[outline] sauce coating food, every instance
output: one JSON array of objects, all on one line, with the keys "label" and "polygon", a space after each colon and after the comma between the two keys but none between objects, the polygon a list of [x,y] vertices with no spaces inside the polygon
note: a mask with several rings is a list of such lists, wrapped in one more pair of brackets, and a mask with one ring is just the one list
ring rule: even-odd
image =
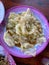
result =
[{"label": "sauce coating food", "polygon": [[[7,44],[7,45],[11,47],[16,46],[20,48],[22,49],[20,50],[26,51],[27,49],[34,48],[32,47],[36,44],[41,44],[41,43],[46,41],[46,39],[43,33],[43,29],[41,23],[40,22],[34,15],[30,10],[28,7],[27,11],[17,14],[15,12],[11,12],[9,15],[8,20],[8,22],[6,26],[6,32],[4,34],[4,40]],[[30,51],[29,52],[30,54]]]}]

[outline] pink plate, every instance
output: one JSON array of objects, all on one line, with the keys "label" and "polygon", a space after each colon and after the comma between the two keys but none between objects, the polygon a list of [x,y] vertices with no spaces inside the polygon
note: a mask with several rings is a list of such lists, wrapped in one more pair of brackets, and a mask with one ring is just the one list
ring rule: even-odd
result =
[{"label": "pink plate", "polygon": [[7,20],[8,17],[10,12],[20,13],[27,10],[27,8],[30,8],[31,10],[31,12],[33,12],[35,16],[35,18],[36,16],[38,20],[39,19],[43,28],[43,32],[47,40],[46,42],[42,43],[42,45],[41,46],[37,45],[35,45],[35,47],[37,50],[36,51],[36,55],[37,55],[43,51],[46,47],[48,45],[49,35],[49,29],[48,22],[44,15],[36,9],[31,6],[26,6],[20,5],[22,6],[17,6],[13,7],[8,10],[7,10],[4,23],[2,23],[0,30],[1,32],[0,37],[0,41],[2,45],[8,52],[14,56],[23,58],[27,58],[32,57],[31,55],[27,55],[25,54],[17,47],[16,46],[12,47],[7,46],[3,39],[4,31],[5,33],[5,27],[7,26],[3,26],[6,24]]}]

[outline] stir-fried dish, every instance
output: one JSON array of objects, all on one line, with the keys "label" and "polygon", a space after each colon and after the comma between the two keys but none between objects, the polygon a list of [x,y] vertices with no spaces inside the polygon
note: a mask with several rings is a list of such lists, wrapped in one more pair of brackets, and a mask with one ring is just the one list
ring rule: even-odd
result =
[{"label": "stir-fried dish", "polygon": [[[40,43],[45,42],[46,39],[44,35],[42,26],[40,22],[34,15],[30,10],[28,7],[27,11],[21,12],[23,13],[18,13],[18,14],[14,12],[12,12],[10,13],[8,18],[8,22],[6,26],[6,32],[4,34],[4,40],[7,44],[7,45],[11,47],[16,46],[20,48],[21,48],[21,50],[26,52],[26,50],[27,50],[34,47],[34,45],[38,44],[42,44]],[[31,52],[29,51],[28,51],[29,53]]]}]

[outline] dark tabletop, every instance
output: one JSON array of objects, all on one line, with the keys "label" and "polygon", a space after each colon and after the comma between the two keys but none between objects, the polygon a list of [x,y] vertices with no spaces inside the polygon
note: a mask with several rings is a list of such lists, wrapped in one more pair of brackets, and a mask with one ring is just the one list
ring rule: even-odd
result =
[{"label": "dark tabletop", "polygon": [[[45,15],[49,22],[49,0],[0,0],[4,3],[5,7],[5,11],[6,10],[12,7],[12,6],[23,5],[30,5],[38,9]],[[34,58],[33,57],[31,58],[24,59],[15,57],[13,56],[14,59],[17,64],[18,65],[43,65],[41,62],[42,59],[45,58],[49,58],[49,43],[48,45],[45,49],[44,51]]]}]

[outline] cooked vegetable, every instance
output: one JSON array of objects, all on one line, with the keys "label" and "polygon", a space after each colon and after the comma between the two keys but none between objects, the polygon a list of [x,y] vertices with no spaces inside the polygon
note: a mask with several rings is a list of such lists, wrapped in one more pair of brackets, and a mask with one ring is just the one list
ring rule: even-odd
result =
[{"label": "cooked vegetable", "polygon": [[[39,44],[37,43],[41,44],[41,43],[46,41],[46,38],[44,37],[43,30],[42,26],[39,20],[35,17],[33,13],[32,14],[30,10],[28,7],[27,11],[23,12],[19,14],[17,14],[13,12],[11,12],[8,18],[8,22],[6,26],[6,32],[4,34],[4,38],[5,42],[9,45],[7,46],[11,46],[11,47],[16,45],[18,47],[22,49],[24,50],[22,51],[32,48],[35,44]],[[29,52],[30,52],[30,51],[29,50]]]}]

